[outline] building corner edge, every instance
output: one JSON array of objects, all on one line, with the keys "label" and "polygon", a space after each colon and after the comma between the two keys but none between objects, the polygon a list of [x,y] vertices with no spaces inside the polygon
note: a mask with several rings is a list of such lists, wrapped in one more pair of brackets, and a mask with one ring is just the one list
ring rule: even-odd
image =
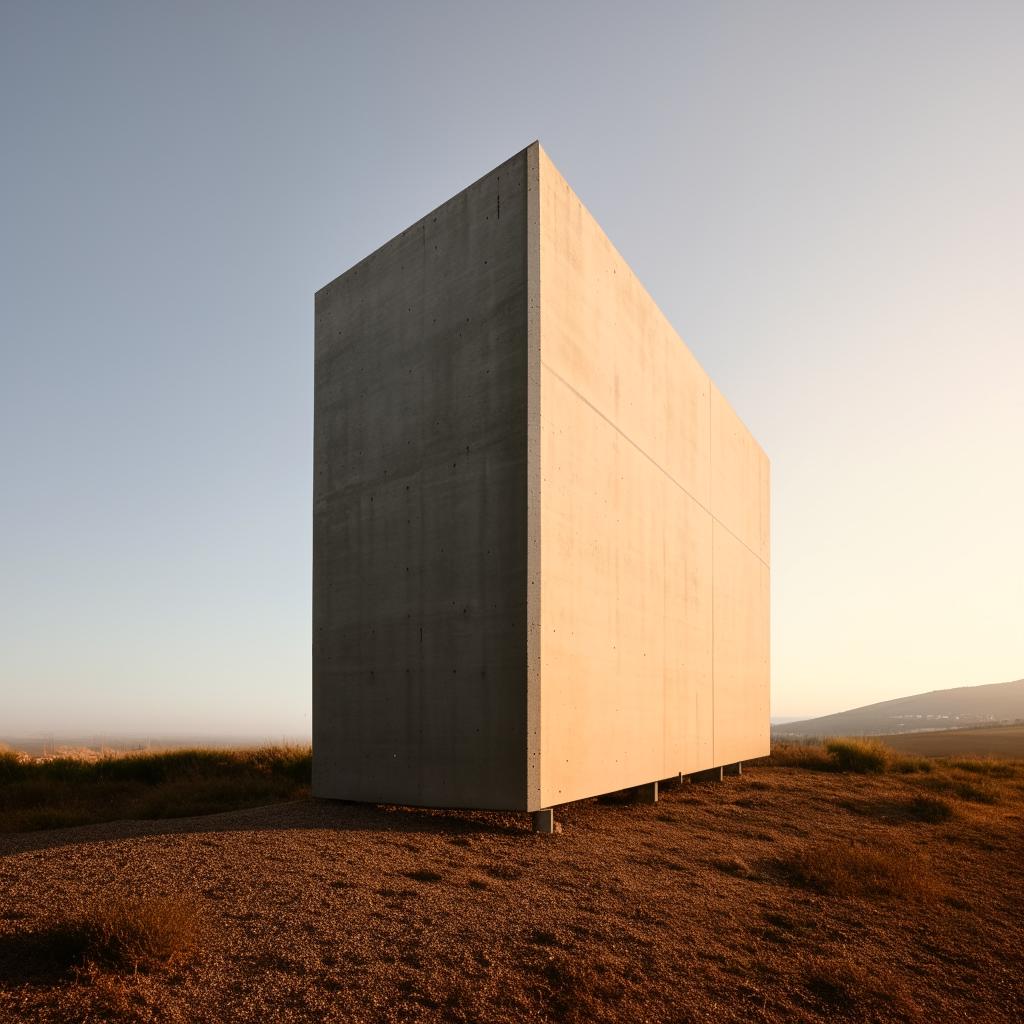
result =
[{"label": "building corner edge", "polygon": [[541,329],[540,146],[536,141],[526,148],[526,242],[525,246],[527,322],[527,396],[526,421],[527,443],[526,533],[527,545],[526,599],[526,810],[533,811],[541,809],[541,556],[541,464],[540,402],[541,364],[540,333]]}]

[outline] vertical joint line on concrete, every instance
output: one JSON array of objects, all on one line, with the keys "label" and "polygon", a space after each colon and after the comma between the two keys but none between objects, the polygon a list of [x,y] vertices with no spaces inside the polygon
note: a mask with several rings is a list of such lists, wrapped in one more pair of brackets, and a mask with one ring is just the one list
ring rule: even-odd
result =
[{"label": "vertical joint line on concrete", "polygon": [[716,758],[715,746],[716,730],[715,706],[716,686],[715,655],[715,591],[716,587],[715,568],[715,534],[716,520],[714,514],[714,487],[713,483],[714,463],[713,440],[712,389],[710,378],[708,378],[708,459],[709,465],[708,488],[708,501],[711,525],[711,612],[710,616],[711,628],[711,707],[712,711],[711,730],[711,760],[714,765]]}]

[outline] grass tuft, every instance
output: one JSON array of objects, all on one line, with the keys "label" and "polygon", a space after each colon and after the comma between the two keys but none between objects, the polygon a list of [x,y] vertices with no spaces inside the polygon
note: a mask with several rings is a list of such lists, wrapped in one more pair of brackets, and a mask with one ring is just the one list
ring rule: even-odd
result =
[{"label": "grass tuft", "polygon": [[785,876],[800,886],[823,894],[847,897],[882,897],[914,899],[924,896],[933,889],[929,867],[915,851],[899,845],[888,845],[884,850],[858,842],[826,842],[806,846],[780,859],[777,863]]},{"label": "grass tuft", "polygon": [[780,767],[789,767],[822,771],[837,771],[837,765],[820,744],[814,744],[789,741],[778,741],[772,744],[771,753],[768,757],[756,760],[753,764]]},{"label": "grass tuft", "polygon": [[841,1018],[859,1020],[896,1020],[915,1022],[923,1019],[919,1007],[905,984],[884,967],[863,965],[843,957],[828,957],[819,955],[811,958],[805,970],[804,983],[808,992],[825,1012],[827,1019]]},{"label": "grass tuft", "polygon": [[903,805],[907,816],[913,820],[934,824],[940,823],[950,820],[954,815],[954,809],[948,801],[941,798],[924,795],[919,795],[910,799]]},{"label": "grass tuft", "polygon": [[86,945],[86,956],[98,964],[117,969],[133,969],[148,968],[177,959],[193,948],[198,940],[199,918],[196,906],[187,899],[169,898],[130,899],[118,900],[95,907],[85,915],[81,923]]},{"label": "grass tuft", "polygon": [[879,741],[870,739],[837,738],[828,740],[824,743],[826,751],[835,761],[840,771],[859,773],[880,773],[885,771],[889,764],[891,753],[889,749]]},{"label": "grass tuft", "polygon": [[144,971],[178,960],[196,947],[200,934],[200,915],[198,905],[186,896],[170,897],[118,897],[94,904],[82,913],[63,918],[43,936],[54,962],[82,965],[116,971]]},{"label": "grass tuft", "polygon": [[926,757],[912,757],[890,752],[888,768],[892,772],[902,774],[931,773],[935,766],[934,761]]}]

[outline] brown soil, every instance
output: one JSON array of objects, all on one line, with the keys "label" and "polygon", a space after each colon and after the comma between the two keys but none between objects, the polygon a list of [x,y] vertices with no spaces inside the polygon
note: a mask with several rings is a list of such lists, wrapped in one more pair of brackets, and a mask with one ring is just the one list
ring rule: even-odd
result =
[{"label": "brown soil", "polygon": [[[737,779],[672,787],[657,806],[588,801],[560,809],[561,836],[534,836],[524,815],[447,813],[305,801],[203,818],[99,825],[53,832],[0,836],[0,1020],[9,1021],[679,1022],[694,1021],[1019,1021],[1024,1019],[1024,782],[1002,779],[994,804],[936,795],[921,776],[853,776],[758,766]],[[74,958],[49,938],[92,905],[168,896],[199,908],[199,935],[185,955],[144,970],[125,971]]]},{"label": "brown soil", "polygon": [[967,756],[991,756],[1007,758],[1024,758],[1024,724],[990,727],[979,727],[878,736],[879,740],[892,749],[908,754],[944,757]]}]

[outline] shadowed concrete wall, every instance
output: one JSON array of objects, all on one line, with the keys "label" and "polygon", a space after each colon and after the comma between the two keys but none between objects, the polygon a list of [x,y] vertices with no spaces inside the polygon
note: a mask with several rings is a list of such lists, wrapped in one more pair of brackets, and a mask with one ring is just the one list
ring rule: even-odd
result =
[{"label": "shadowed concrete wall", "polygon": [[754,757],[768,752],[768,463],[763,453],[540,147],[535,143],[317,293],[314,524],[314,791],[317,795],[427,805],[533,809]]},{"label": "shadowed concrete wall", "polygon": [[321,796],[430,805],[524,808],[526,801],[525,698],[527,322],[526,267],[526,156],[523,152],[455,197],[317,293],[315,337],[313,652],[314,793]]}]

